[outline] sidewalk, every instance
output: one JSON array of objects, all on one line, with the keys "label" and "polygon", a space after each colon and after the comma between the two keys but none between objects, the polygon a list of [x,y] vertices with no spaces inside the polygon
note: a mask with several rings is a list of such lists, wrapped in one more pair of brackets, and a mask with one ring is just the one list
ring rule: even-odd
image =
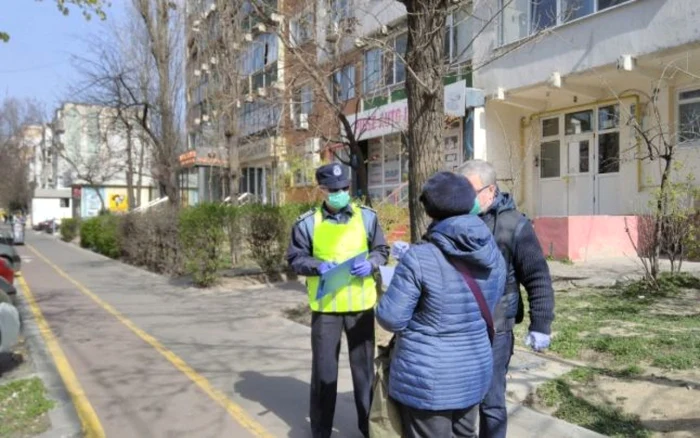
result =
[{"label": "sidewalk", "polygon": [[[63,270],[175,354],[243,409],[275,437],[305,438],[309,436],[308,401],[311,355],[310,348],[310,328],[282,318],[282,310],[304,303],[305,295],[299,282],[271,287],[263,286],[224,290],[203,290],[184,287],[171,280],[102,257],[44,236],[28,236],[28,242]],[[161,406],[164,401],[154,395],[165,392],[164,381],[157,377],[171,376],[172,367],[162,366],[145,343],[131,343],[129,334],[115,327],[105,334],[100,328],[82,334],[100,343],[99,357],[83,357],[84,371],[89,373],[99,366],[101,376],[114,385],[123,385],[122,396],[131,402],[137,401],[125,388],[134,388],[134,382],[147,385],[154,394],[150,411],[159,412],[158,420],[166,422],[176,413]],[[575,437],[595,437],[599,435],[517,405],[511,405],[510,438]],[[336,437],[360,437],[356,427],[355,411],[347,355],[343,350],[338,384],[339,396],[335,419]],[[63,309],[64,317],[74,323],[61,325],[62,337],[70,336],[72,331],[80,331],[81,322],[74,309]],[[119,375],[98,362],[114,355],[122,356],[122,367],[142,371]],[[173,393],[199,391],[191,381],[181,379],[168,384]],[[216,411],[216,406],[204,403],[192,407],[197,412]],[[115,317],[100,313],[104,326],[114,325]],[[105,402],[110,398],[109,385],[105,384],[100,398]],[[137,436],[147,436],[149,423],[144,422]],[[149,414],[135,409],[129,415],[139,418]],[[219,423],[206,430],[214,436]],[[97,409],[100,418],[111,414]],[[140,397],[145,397],[143,390],[138,390]],[[219,436],[229,436],[222,430]],[[143,379],[147,374],[152,380]],[[28,271],[27,280],[32,278]]]}]

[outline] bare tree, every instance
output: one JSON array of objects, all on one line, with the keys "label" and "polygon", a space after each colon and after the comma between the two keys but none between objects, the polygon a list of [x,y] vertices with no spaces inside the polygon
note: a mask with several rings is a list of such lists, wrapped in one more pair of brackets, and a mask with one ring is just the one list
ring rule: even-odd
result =
[{"label": "bare tree", "polygon": [[[178,204],[179,194],[177,180],[178,155],[183,143],[180,129],[182,108],[182,17],[175,2],[160,0],[132,0],[126,19],[115,26],[110,34],[91,38],[88,56],[74,57],[82,80],[71,92],[82,97],[85,101],[114,108],[113,126],[121,130],[127,142],[125,154],[127,185],[133,193],[133,187],[141,187],[147,163],[151,164],[151,172],[161,191],[174,204]],[[137,190],[137,201],[139,205],[141,190]],[[130,203],[134,197],[130,194]]]},{"label": "bare tree", "polygon": [[[84,144],[80,138],[67,138],[62,142],[58,144],[59,148],[57,152],[71,167],[70,178],[72,182],[78,181],[92,187],[100,187],[122,175],[125,170],[123,159],[126,147],[122,131],[116,123],[115,109],[107,107],[80,105],[77,110],[81,124],[75,132],[87,132]],[[102,210],[106,210],[106,204],[101,192],[97,190],[97,194],[100,200]]]},{"label": "bare tree", "polygon": [[2,171],[0,171],[0,206],[14,210],[18,209],[27,210],[33,193],[33,188],[30,183],[29,162],[33,157],[36,151],[28,150],[22,139],[24,127],[31,124],[38,124],[43,123],[44,119],[42,108],[37,102],[30,100],[22,100],[6,96],[0,104],[0,163],[2,163]]}]

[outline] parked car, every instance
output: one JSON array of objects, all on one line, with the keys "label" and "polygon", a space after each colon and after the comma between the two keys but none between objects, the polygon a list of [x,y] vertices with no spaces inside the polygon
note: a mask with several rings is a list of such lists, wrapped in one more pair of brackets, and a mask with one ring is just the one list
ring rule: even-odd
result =
[{"label": "parked car", "polygon": [[18,310],[10,301],[8,297],[0,290],[0,353],[11,352],[14,347],[17,343],[21,329],[21,323]]},{"label": "parked car", "polygon": [[21,268],[21,258],[14,245],[14,235],[11,228],[4,226],[0,226],[0,259],[4,259],[13,271],[18,272]]},{"label": "parked car", "polygon": [[0,258],[0,290],[12,298],[16,296],[17,291],[14,285],[15,275],[15,271],[11,268],[9,264],[4,258]]}]

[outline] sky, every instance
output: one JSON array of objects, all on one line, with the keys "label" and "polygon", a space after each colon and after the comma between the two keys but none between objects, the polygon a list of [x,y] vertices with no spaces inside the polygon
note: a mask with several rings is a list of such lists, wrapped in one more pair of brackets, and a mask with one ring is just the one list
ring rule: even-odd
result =
[{"label": "sky", "polygon": [[44,104],[49,116],[60,102],[70,97],[67,94],[69,84],[76,79],[75,70],[71,64],[71,55],[85,53],[87,43],[81,40],[96,34],[109,31],[109,26],[123,17],[125,0],[112,0],[112,6],[106,10],[107,22],[94,18],[89,21],[85,20],[80,10],[73,7],[69,16],[63,16],[58,10],[54,0],[0,0],[0,30],[8,32],[11,38],[8,43],[0,43],[0,99],[8,96],[20,98],[35,98]]}]

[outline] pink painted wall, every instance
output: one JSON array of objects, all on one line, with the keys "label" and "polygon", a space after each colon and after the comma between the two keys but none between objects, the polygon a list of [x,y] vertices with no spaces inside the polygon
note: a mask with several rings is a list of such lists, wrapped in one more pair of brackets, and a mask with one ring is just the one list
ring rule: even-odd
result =
[{"label": "pink painted wall", "polygon": [[[533,221],[535,230],[545,255],[550,255],[556,259],[562,259],[567,258],[573,261],[581,261],[605,258],[629,256],[636,256],[635,246],[639,242],[638,220],[637,216],[570,216],[568,217],[545,217],[537,218]],[[629,229],[632,240],[625,230]]]}]

